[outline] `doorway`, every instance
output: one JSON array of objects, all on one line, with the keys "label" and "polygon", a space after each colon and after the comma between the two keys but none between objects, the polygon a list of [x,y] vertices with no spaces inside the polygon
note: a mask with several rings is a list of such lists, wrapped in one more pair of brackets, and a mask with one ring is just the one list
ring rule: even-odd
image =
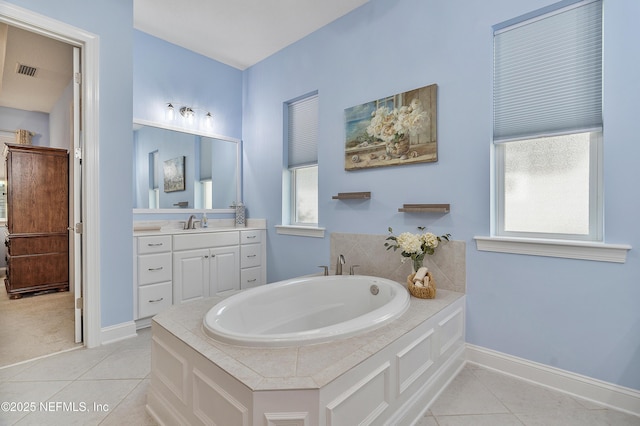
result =
[{"label": "doorway", "polygon": [[[11,25],[0,23],[0,63],[5,63],[1,70],[3,83],[0,92],[0,105],[3,109],[2,130],[4,140],[10,139],[6,135],[12,132],[21,136],[23,140],[10,142],[61,149],[71,153],[68,169],[60,171],[68,177],[69,212],[67,224],[62,223],[57,226],[63,230],[67,227],[68,233],[68,291],[49,290],[50,285],[40,283],[51,282],[45,267],[44,276],[34,277],[26,270],[19,276],[14,268],[17,262],[29,261],[36,267],[53,254],[44,251],[27,252],[25,256],[8,256],[11,267],[8,282],[20,284],[23,288],[7,297],[5,292],[0,299],[0,321],[5,342],[1,349],[0,366],[82,346],[82,303],[82,285],[81,238],[75,231],[75,223],[81,223],[81,162],[72,155],[80,146],[80,100],[79,79],[73,78],[80,73],[80,49],[67,43]],[[13,217],[14,228],[19,218]],[[14,182],[18,187],[22,182]]]},{"label": "doorway", "polygon": [[0,1],[0,22],[21,28],[62,41],[81,49],[82,97],[81,119],[82,123],[82,135],[80,139],[84,172],[81,179],[82,195],[82,251],[81,255],[82,273],[82,298],[79,304],[82,309],[82,329],[84,345],[88,348],[99,346],[101,342],[100,293],[100,227],[99,142],[100,138],[99,99],[100,86],[99,81],[100,57],[99,52],[99,37],[92,33],[20,7]]},{"label": "doorway", "polygon": [[80,48],[82,81],[81,89],[82,97],[81,119],[83,123],[80,141],[81,147],[82,164],[85,171],[82,175],[80,184],[84,195],[82,202],[82,230],[81,239],[82,243],[80,260],[82,267],[81,278],[82,298],[77,304],[82,310],[82,331],[84,346],[91,348],[101,345],[100,297],[99,202],[99,118],[99,41],[98,36],[78,28],[5,2],[0,2],[0,22],[34,32],[69,44]]}]

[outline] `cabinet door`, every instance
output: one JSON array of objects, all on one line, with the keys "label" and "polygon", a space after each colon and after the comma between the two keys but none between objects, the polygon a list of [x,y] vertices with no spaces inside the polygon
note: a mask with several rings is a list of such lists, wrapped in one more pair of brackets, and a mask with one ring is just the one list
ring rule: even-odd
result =
[{"label": "cabinet door", "polygon": [[195,300],[208,296],[209,274],[209,250],[203,249],[197,250],[179,251],[173,253],[173,282],[174,286],[173,293],[173,303],[177,304],[188,301]]},{"label": "cabinet door", "polygon": [[68,210],[69,203],[68,198],[68,154],[66,150],[62,149],[24,145],[10,145],[7,161],[7,207],[8,221],[7,225],[10,233],[67,233],[69,219]]},{"label": "cabinet door", "polygon": [[209,295],[213,296],[219,293],[227,291],[240,289],[239,256],[239,246],[232,246],[230,247],[223,247],[210,249],[211,256],[210,259],[210,272]]}]

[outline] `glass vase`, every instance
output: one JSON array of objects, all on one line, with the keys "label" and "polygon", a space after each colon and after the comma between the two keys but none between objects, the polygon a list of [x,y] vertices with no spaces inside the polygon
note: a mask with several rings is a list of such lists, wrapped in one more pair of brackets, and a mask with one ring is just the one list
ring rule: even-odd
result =
[{"label": "glass vase", "polygon": [[411,258],[412,262],[412,273],[414,273],[414,274],[423,266],[424,260],[425,255],[423,254],[421,255],[415,256]]}]

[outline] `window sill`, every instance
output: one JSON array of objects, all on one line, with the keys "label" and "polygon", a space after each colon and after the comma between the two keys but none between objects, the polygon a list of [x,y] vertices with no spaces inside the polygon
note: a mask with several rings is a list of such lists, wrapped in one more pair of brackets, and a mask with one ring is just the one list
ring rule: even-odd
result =
[{"label": "window sill", "polygon": [[284,235],[303,236],[307,237],[324,238],[325,228],[306,226],[284,225],[276,225],[275,227],[278,234]]},{"label": "window sill", "polygon": [[620,263],[626,263],[627,252],[633,248],[629,245],[607,244],[603,243],[556,240],[533,239],[504,237],[485,237],[478,236],[474,237],[478,251],[485,251],[542,256]]}]

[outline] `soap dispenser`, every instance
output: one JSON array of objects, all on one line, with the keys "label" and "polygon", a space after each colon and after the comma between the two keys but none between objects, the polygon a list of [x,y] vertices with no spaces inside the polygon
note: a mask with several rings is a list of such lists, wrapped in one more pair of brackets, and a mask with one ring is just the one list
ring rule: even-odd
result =
[{"label": "soap dispenser", "polygon": [[208,226],[208,220],[205,212],[202,217],[202,223],[201,223],[203,228],[207,228]]}]

